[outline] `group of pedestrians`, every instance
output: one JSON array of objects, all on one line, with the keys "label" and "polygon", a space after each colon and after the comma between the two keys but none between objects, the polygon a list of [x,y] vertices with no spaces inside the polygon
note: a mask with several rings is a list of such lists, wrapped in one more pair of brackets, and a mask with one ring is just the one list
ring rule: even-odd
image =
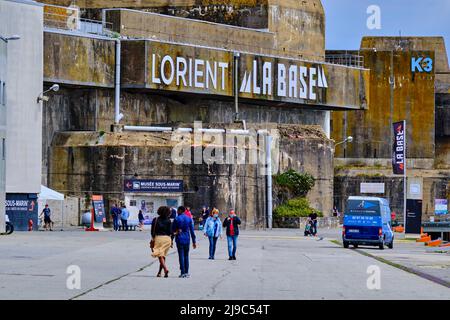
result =
[{"label": "group of pedestrians", "polygon": [[113,227],[115,231],[119,231],[120,227],[119,222],[120,221],[122,228],[123,231],[128,231],[128,220],[130,216],[130,213],[124,204],[120,208],[115,204],[114,203],[111,209],[111,214],[113,221]]},{"label": "group of pedestrians", "polygon": [[[189,253],[192,239],[192,245],[193,249],[197,249],[197,241],[194,229],[194,222],[190,208],[186,208],[182,206],[178,207],[175,217],[173,208],[163,206],[158,209],[157,216],[152,222],[150,247],[151,247],[153,257],[159,259],[159,270],[156,277],[162,277],[164,271],[164,277],[168,277],[169,271],[166,262],[166,257],[175,240],[178,253],[180,269],[180,278],[189,278]],[[214,260],[215,253],[218,239],[222,237],[222,231],[225,227],[228,243],[229,260],[236,260],[236,254],[237,238],[239,234],[239,226],[242,222],[236,215],[235,211],[231,210],[228,217],[222,223],[219,217],[219,211],[214,208],[202,222],[204,235],[209,238],[209,259]]]},{"label": "group of pedestrians", "polygon": [[228,248],[229,260],[236,260],[236,256],[237,240],[239,233],[239,225],[241,224],[241,220],[237,217],[235,211],[233,210],[230,211],[228,216],[222,223],[219,217],[219,209],[213,209],[210,214],[208,218],[205,220],[203,228],[204,235],[209,238],[209,259],[214,260],[215,256],[216,248],[218,239],[222,237],[222,231],[225,227],[226,232]]}]

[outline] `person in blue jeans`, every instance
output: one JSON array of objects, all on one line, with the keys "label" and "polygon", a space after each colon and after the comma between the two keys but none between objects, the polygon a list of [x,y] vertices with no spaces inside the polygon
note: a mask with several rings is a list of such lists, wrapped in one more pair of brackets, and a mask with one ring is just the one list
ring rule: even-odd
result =
[{"label": "person in blue jeans", "polygon": [[113,204],[113,206],[111,210],[111,215],[113,219],[114,232],[119,230],[119,219],[121,212],[121,211],[117,206],[117,204]]},{"label": "person in blue jeans", "polygon": [[125,205],[123,205],[121,211],[121,217],[122,231],[128,231],[128,224],[127,224],[130,214],[128,210]]},{"label": "person in blue jeans", "polygon": [[209,239],[209,259],[214,260],[217,242],[218,238],[223,236],[222,235],[222,224],[219,218],[219,212],[216,208],[213,212],[212,210],[212,215],[206,219],[204,227],[204,233]]},{"label": "person in blue jeans", "polygon": [[180,270],[181,272],[179,278],[189,278],[189,256],[190,240],[192,237],[193,247],[196,250],[196,238],[193,225],[193,220],[185,214],[186,209],[182,206],[180,206],[177,211],[178,215],[175,219],[172,225],[172,231],[175,236],[176,245],[179,257]]},{"label": "person in blue jeans", "polygon": [[227,229],[226,230],[228,246],[229,260],[236,260],[237,238],[238,240],[239,230],[239,225],[241,225],[241,221],[236,215],[235,211],[231,210],[228,217],[224,220],[223,225],[223,227]]}]

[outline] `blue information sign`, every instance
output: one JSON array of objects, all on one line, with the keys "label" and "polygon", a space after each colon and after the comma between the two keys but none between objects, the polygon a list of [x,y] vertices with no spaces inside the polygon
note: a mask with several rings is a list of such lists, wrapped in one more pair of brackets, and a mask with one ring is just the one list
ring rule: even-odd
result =
[{"label": "blue information sign", "polygon": [[124,181],[124,192],[164,192],[179,193],[183,192],[183,180],[141,180],[131,179]]}]

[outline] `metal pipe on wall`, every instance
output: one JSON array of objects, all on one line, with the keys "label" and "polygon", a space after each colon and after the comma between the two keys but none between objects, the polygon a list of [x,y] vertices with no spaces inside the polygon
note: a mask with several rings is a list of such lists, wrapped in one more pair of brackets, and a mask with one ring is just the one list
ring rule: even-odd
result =
[{"label": "metal pipe on wall", "polygon": [[126,131],[138,131],[157,132],[166,132],[173,131],[173,128],[169,127],[161,127],[143,126],[124,126],[123,130],[124,129]]},{"label": "metal pipe on wall", "polygon": [[265,140],[266,142],[266,159],[267,173],[266,171],[267,177],[267,206],[268,222],[268,226],[271,231],[272,228],[273,222],[272,207],[272,172],[271,151],[272,140],[272,136],[268,135],[267,135]]},{"label": "metal pipe on wall", "polygon": [[234,56],[234,86],[235,106],[235,121],[239,121],[239,71],[239,65],[240,53],[235,51]]},{"label": "metal pipe on wall", "polygon": [[116,46],[115,67],[115,124],[117,125],[123,117],[123,115],[120,111],[120,94],[121,92],[120,88],[121,84],[121,40],[117,38],[116,42]]}]

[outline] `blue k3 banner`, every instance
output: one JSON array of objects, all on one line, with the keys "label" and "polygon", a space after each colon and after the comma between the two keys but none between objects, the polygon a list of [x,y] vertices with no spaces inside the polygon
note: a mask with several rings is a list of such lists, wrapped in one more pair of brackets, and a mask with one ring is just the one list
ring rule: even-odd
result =
[{"label": "blue k3 banner", "polygon": [[179,193],[183,192],[183,180],[141,180],[131,179],[124,181],[124,191],[127,192],[168,192]]},{"label": "blue k3 banner", "polygon": [[393,130],[394,136],[392,157],[393,173],[396,174],[405,174],[406,156],[406,121],[399,122],[393,123]]}]

